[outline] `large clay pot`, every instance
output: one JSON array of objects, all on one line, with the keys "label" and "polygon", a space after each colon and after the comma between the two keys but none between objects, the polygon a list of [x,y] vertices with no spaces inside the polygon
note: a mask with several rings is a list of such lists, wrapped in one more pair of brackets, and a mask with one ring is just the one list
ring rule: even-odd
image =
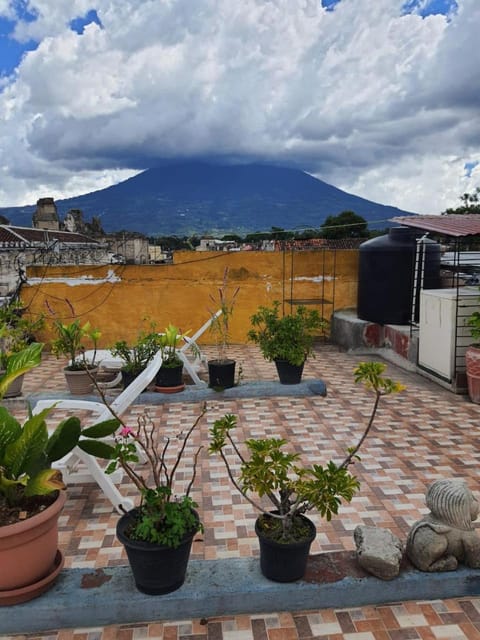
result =
[{"label": "large clay pot", "polygon": [[57,500],[43,511],[27,519],[17,523],[0,527],[0,605],[12,604],[25,601],[37,596],[52,584],[48,577],[58,573],[60,560],[63,565],[63,556],[59,559],[57,551],[58,543],[58,519],[66,500],[66,495],[65,491],[60,491]]},{"label": "large clay pot", "polygon": [[309,553],[311,545],[316,536],[316,528],[313,522],[301,514],[300,517],[309,530],[308,536],[301,541],[288,543],[281,543],[271,539],[262,530],[260,523],[260,517],[256,519],[255,530],[259,540],[260,550],[260,566],[262,574],[267,578],[273,581],[282,582],[291,582],[302,578],[305,573]]},{"label": "large clay pot", "polygon": [[465,357],[466,361],[466,372],[469,396],[471,401],[480,405],[480,346],[472,345],[466,349]]},{"label": "large clay pot", "polygon": [[135,516],[137,509],[133,509],[121,517],[118,521],[116,531],[118,539],[125,547],[137,589],[148,595],[160,595],[169,593],[181,587],[184,582],[193,538],[197,532],[197,528],[186,534],[181,544],[175,548],[143,541],[133,540],[126,536],[125,532]]},{"label": "large clay pot", "polygon": [[69,390],[72,395],[87,395],[93,392],[94,385],[91,376],[95,377],[98,371],[98,368],[89,369],[89,372],[83,370],[77,371],[72,371],[65,368],[64,371],[65,376]]}]

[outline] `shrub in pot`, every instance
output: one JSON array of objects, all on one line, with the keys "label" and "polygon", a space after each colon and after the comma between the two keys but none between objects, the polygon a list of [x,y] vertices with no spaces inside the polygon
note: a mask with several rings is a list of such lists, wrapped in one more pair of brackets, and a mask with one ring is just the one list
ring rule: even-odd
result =
[{"label": "shrub in pot", "polygon": [[[21,351],[34,341],[34,333],[43,327],[43,317],[34,320],[25,314],[24,310],[19,303],[13,302],[0,307],[0,377],[5,374],[8,358],[12,355]],[[23,375],[20,375],[12,381],[9,387],[2,396],[6,398],[20,395],[22,390]]]},{"label": "shrub in pot", "polygon": [[275,362],[281,382],[287,384],[300,383],[304,365],[306,358],[313,355],[313,347],[316,334],[327,326],[327,322],[322,318],[316,310],[307,310],[306,306],[299,305],[292,314],[280,316],[280,301],[274,301],[272,307],[260,306],[258,310],[250,319],[252,327],[247,335],[249,341],[258,344],[263,355],[266,360]]},{"label": "shrub in pot", "polygon": [[[51,468],[52,463],[67,454],[77,445],[101,455],[103,443],[95,440],[111,433],[118,427],[118,422],[113,420],[82,430],[78,417],[71,416],[59,423],[50,436],[45,420],[52,408],[46,409],[35,415],[30,414],[22,425],[4,406],[0,407],[0,605],[9,605],[28,600],[39,595],[52,584],[63,565],[63,555],[58,550],[58,519],[65,500],[65,488],[60,471]],[[13,379],[40,364],[42,344],[34,343],[8,358],[6,375],[0,380],[0,397]]]},{"label": "shrub in pot", "polygon": [[[117,524],[117,537],[125,547],[137,590],[150,595],[166,594],[177,589],[184,583],[192,542],[195,534],[203,528],[196,510],[197,505],[189,495],[196,476],[197,459],[202,446],[194,454],[191,469],[191,477],[184,495],[177,495],[175,491],[176,474],[192,434],[207,409],[204,405],[199,415],[187,432],[174,440],[180,444],[173,464],[169,465],[167,459],[167,450],[171,443],[169,438],[159,441],[161,431],[147,415],[140,416],[136,429],[123,425],[116,436],[114,445],[110,445],[110,451],[101,455],[111,460],[105,471],[112,473],[120,466],[139,490],[140,498],[139,506],[121,516]],[[147,463],[139,470],[136,466],[140,453]]]},{"label": "shrub in pot", "polygon": [[111,349],[112,355],[120,357],[123,360],[121,370],[124,387],[128,386],[132,380],[142,372],[159,349],[159,334],[155,332],[154,327],[150,327],[150,331],[140,331],[135,343],[129,345],[124,339],[116,342]]},{"label": "shrub in pot", "polygon": [[[64,370],[65,377],[71,393],[75,395],[89,394],[93,389],[95,376],[98,369],[95,363],[95,356],[100,335],[99,329],[93,329],[88,321],[82,325],[78,318],[69,323],[64,323],[58,319],[54,321],[53,328],[57,335],[51,344],[52,351],[57,357],[64,356],[68,358],[68,363]],[[87,345],[93,347],[93,357],[90,361],[85,356]]]},{"label": "shrub in pot", "polygon": [[467,320],[467,324],[470,328],[471,337],[476,341],[467,347],[465,355],[467,383],[470,400],[475,403],[480,404],[480,311],[474,311]]},{"label": "shrub in pot", "polygon": [[[294,581],[304,575],[310,547],[316,533],[314,524],[304,515],[315,508],[328,521],[337,513],[342,500],[350,501],[359,488],[358,479],[348,471],[350,466],[358,457],[358,452],[373,424],[380,399],[384,395],[399,391],[403,388],[400,384],[382,376],[386,366],[376,362],[360,364],[355,371],[355,381],[363,383],[374,392],[374,404],[366,427],[357,445],[348,450],[348,454],[340,464],[330,461],[325,465],[302,466],[298,452],[286,449],[288,442],[282,438],[247,439],[242,447],[233,439],[232,434],[237,424],[237,416],[228,414],[215,421],[210,430],[210,452],[221,456],[232,484],[261,514],[257,519],[255,529],[260,541],[260,565],[262,573],[269,579],[282,582]],[[271,509],[265,509],[253,494],[270,501]],[[236,476],[235,471],[237,460],[240,464],[240,474]]]},{"label": "shrub in pot", "polygon": [[209,386],[216,389],[222,389],[234,387],[235,382],[235,368],[236,364],[235,360],[228,357],[228,350],[230,339],[230,323],[233,313],[235,303],[239,290],[238,286],[231,292],[229,287],[228,278],[229,270],[227,266],[224,271],[222,283],[215,295],[210,294],[210,299],[213,304],[210,310],[211,320],[210,331],[214,337],[217,350],[217,357],[208,361],[209,381]]}]

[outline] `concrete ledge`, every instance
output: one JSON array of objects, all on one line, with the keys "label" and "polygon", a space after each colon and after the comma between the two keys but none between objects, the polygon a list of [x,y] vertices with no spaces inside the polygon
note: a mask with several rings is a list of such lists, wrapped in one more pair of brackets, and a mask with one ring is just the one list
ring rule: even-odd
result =
[{"label": "concrete ledge", "polygon": [[190,560],[186,583],[178,591],[162,596],[146,596],[136,590],[129,567],[125,566],[95,570],[79,569],[64,570],[51,590],[34,600],[20,605],[0,608],[0,634],[38,632],[67,628],[98,627],[114,624],[199,618],[230,615],[363,606],[409,600],[429,600],[480,595],[480,571],[463,568],[449,573],[423,573],[406,566],[397,579],[387,582],[366,574],[356,563],[354,551],[311,556],[304,580],[285,584],[272,582],[261,576],[258,558],[241,558],[212,561]]},{"label": "concrete ledge", "polygon": [[[325,383],[319,379],[305,379],[298,384],[289,385],[274,381],[256,381],[240,384],[232,388],[221,391],[216,391],[207,387],[201,387],[193,385],[187,385],[184,391],[173,394],[165,394],[156,392],[146,391],[139,395],[133,404],[149,404],[153,405],[176,402],[200,402],[208,400],[215,400],[241,398],[272,397],[292,396],[296,397],[315,396],[326,396],[327,392]],[[69,399],[73,397],[68,393],[35,393],[27,396],[26,400],[33,404],[39,400],[48,400]],[[87,396],[75,396],[76,399],[100,401],[99,395],[92,394]]]}]

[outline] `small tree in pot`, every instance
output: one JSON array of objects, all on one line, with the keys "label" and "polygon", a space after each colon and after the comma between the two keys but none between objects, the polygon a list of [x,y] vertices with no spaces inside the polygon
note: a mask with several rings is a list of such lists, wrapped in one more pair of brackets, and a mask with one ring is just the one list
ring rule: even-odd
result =
[{"label": "small tree in pot", "polygon": [[304,364],[307,357],[313,355],[313,347],[316,334],[327,327],[328,323],[320,316],[317,310],[307,310],[306,306],[299,305],[294,312],[288,315],[280,316],[280,301],[274,301],[272,307],[260,306],[258,310],[251,318],[252,329],[246,334],[249,340],[259,345],[261,352],[266,360],[275,362],[281,383],[300,383]]},{"label": "small tree in pot", "polygon": [[124,386],[128,386],[132,380],[142,372],[156,353],[160,347],[160,338],[153,325],[149,331],[140,331],[135,343],[129,344],[124,340],[117,341],[111,349],[112,355],[120,357],[123,360],[121,369]]},{"label": "small tree in pot", "polygon": [[209,311],[211,316],[211,323],[210,330],[214,337],[217,349],[217,357],[208,361],[209,379],[209,386],[216,389],[222,389],[234,387],[235,382],[235,371],[236,361],[228,357],[228,350],[230,339],[230,323],[233,313],[237,295],[240,287],[236,287],[233,291],[230,291],[228,280],[229,270],[227,266],[224,270],[222,283],[218,290],[216,295],[209,295],[213,306]]},{"label": "small tree in pot", "polygon": [[[277,438],[261,439],[249,439],[245,441],[246,455],[230,434],[238,424],[236,416],[229,414],[216,421],[210,430],[211,442],[209,451],[221,456],[232,484],[261,513],[256,523],[256,532],[259,537],[261,569],[266,577],[278,581],[293,581],[303,576],[310,546],[316,534],[314,525],[304,514],[315,508],[328,521],[337,513],[342,500],[350,501],[360,486],[357,479],[348,469],[358,457],[358,452],[373,425],[380,398],[385,395],[402,390],[402,385],[382,375],[386,366],[376,362],[359,364],[354,373],[356,382],[361,382],[374,392],[374,404],[366,428],[357,445],[349,450],[347,456],[339,465],[332,461],[324,465],[301,466],[299,453],[284,450],[287,440]],[[270,501],[273,510],[265,509],[259,500],[265,497]],[[233,461],[234,456],[240,463],[240,474],[236,478]],[[253,492],[258,498],[252,497]]]}]

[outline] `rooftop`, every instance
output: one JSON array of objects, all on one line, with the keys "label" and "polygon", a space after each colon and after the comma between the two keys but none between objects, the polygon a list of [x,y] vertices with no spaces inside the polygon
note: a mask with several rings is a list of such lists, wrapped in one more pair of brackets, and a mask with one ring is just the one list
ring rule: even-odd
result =
[{"label": "rooftop", "polygon": [[[361,460],[354,467],[362,487],[351,503],[342,507],[339,515],[328,524],[315,513],[309,514],[319,530],[311,554],[354,550],[353,531],[358,524],[386,527],[404,540],[411,525],[425,513],[424,496],[426,488],[436,478],[456,476],[464,478],[475,492],[478,487],[480,407],[417,375],[389,364],[388,374],[406,385],[406,391],[384,399],[374,428],[361,451]],[[313,637],[326,640],[383,640],[480,638],[480,598],[462,596],[456,599],[409,601],[400,603],[351,607],[297,611],[288,611],[288,601],[282,610],[211,618],[185,619],[184,611],[179,608],[177,621],[159,619],[150,622],[90,628],[87,612],[83,628],[57,630],[33,636],[45,640],[76,640],[161,638],[168,640],[302,640]],[[287,438],[306,461],[317,462],[342,459],[343,452],[357,440],[371,407],[372,398],[353,382],[352,370],[359,361],[371,357],[344,353],[330,345],[320,345],[305,367],[304,379],[322,379],[327,385],[327,395],[224,398],[220,393],[208,401],[208,414],[191,444],[207,443],[208,424],[226,412],[236,413],[244,436],[257,433]],[[192,560],[241,560],[258,556],[257,541],[253,529],[255,513],[230,487],[220,462],[204,452],[194,493],[205,528],[204,536],[197,535],[192,551]],[[126,565],[124,550],[115,537],[116,514],[95,484],[79,484],[69,487],[67,504],[60,521],[60,546],[66,554],[65,568],[96,569]],[[148,406],[148,411],[167,433],[174,434],[190,424],[198,412],[198,403],[178,397]],[[66,392],[61,363],[47,355],[40,367],[26,376],[24,394]],[[233,346],[231,353],[243,367],[243,385],[253,381],[277,379],[274,365],[264,361],[255,346]],[[7,400],[8,405],[20,416],[26,411],[22,400]],[[140,403],[131,407],[128,420],[134,420],[147,407]],[[122,493],[135,495],[129,481],[122,482]],[[15,615],[15,608],[0,609],[0,617]]]}]

